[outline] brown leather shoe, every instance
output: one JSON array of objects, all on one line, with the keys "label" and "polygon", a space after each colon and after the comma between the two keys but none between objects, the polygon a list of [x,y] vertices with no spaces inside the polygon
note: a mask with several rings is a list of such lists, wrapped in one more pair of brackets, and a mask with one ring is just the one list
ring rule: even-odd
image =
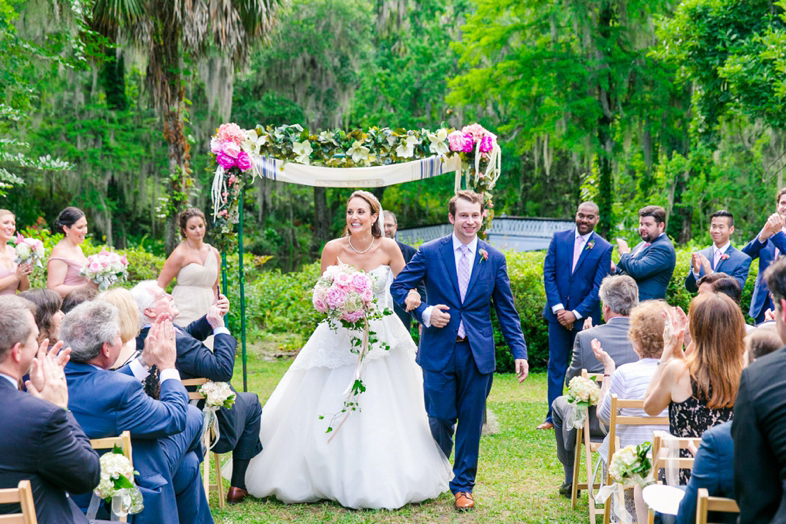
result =
[{"label": "brown leather shoe", "polygon": [[544,422],[535,428],[538,430],[550,430],[554,428],[553,424],[550,422]]},{"label": "brown leather shoe", "polygon": [[237,504],[241,502],[248,496],[248,492],[246,490],[236,487],[230,487],[227,494],[227,502],[230,504]]},{"label": "brown leather shoe", "polygon": [[475,504],[472,494],[468,492],[457,492],[455,495],[455,501],[454,505],[455,509],[462,511],[470,510],[474,508]]}]

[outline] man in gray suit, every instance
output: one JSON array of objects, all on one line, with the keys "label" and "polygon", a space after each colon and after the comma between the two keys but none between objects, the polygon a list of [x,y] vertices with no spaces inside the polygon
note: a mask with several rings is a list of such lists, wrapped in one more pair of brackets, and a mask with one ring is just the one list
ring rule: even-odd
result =
[{"label": "man in gray suit", "polygon": [[[638,304],[638,286],[632,277],[625,275],[614,275],[605,277],[598,292],[602,303],[602,313],[606,323],[590,329],[585,329],[577,334],[574,344],[572,360],[566,375],[566,388],[572,377],[580,376],[582,368],[591,373],[603,373],[603,364],[596,359],[591,348],[591,341],[596,338],[612,358],[617,366],[639,360],[628,337],[630,311]],[[560,494],[570,498],[572,483],[576,430],[564,427],[564,421],[573,406],[568,403],[566,396],[559,396],[553,403],[553,418],[557,448],[557,456],[564,468],[565,481],[560,488]],[[593,405],[588,411],[591,437],[602,438],[606,433],[600,429]]]}]

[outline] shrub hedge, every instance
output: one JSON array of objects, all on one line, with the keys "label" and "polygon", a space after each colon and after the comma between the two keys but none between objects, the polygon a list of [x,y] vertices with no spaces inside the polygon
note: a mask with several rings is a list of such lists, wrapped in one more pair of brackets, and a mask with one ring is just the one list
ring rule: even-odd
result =
[{"label": "shrub hedge", "polygon": [[[277,269],[262,269],[268,258],[245,254],[244,260],[247,338],[249,344],[261,341],[271,334],[295,334],[295,340],[306,340],[322,317],[312,308],[310,292],[319,275],[319,261],[306,265],[298,272],[284,273]],[[508,272],[517,309],[521,318],[522,328],[528,347],[530,367],[534,369],[545,369],[548,357],[547,325],[541,314],[546,300],[543,284],[543,263],[545,251],[507,253]],[[123,285],[128,288],[140,280],[157,278],[165,259],[137,248],[116,251],[126,255],[129,261],[129,281]],[[671,305],[679,305],[686,311],[693,295],[684,288],[684,280],[689,270],[690,256],[694,249],[690,247],[677,247],[677,267],[669,286],[667,300]],[[228,272],[229,296],[232,306],[228,324],[233,333],[240,332],[240,293],[237,275],[238,256],[228,256]],[[513,361],[501,334],[496,317],[493,313],[498,372],[513,372]],[[42,239],[48,251],[61,239],[63,235],[50,235],[48,231],[25,230],[22,234]],[[743,294],[742,303],[746,314],[759,265],[753,262]],[[31,280],[32,287],[45,287],[46,270],[36,269]],[[87,239],[82,250],[88,255],[98,252],[102,247]],[[417,331],[413,328],[413,337],[417,339]],[[300,349],[293,347],[281,349]]]}]

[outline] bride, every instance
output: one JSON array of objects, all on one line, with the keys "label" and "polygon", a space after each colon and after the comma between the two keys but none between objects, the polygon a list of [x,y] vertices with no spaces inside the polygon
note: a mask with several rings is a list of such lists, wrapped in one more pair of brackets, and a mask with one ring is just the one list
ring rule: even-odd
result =
[{"label": "bride", "polygon": [[[371,322],[371,328],[391,349],[373,348],[366,357],[363,378],[367,390],[356,398],[360,407],[330,434],[326,433],[332,417],[341,412],[347,387],[353,380],[358,355],[352,353],[349,333],[344,327],[334,332],[324,321],[318,326],[272,394],[263,410],[260,435],[264,450],[251,461],[246,476],[247,490],[256,497],[274,496],[285,503],[314,502],[323,499],[333,500],[349,508],[394,508],[436,497],[446,490],[452,474],[449,462],[432,437],[425,411],[421,371],[415,361],[416,346],[396,314]],[[328,242],[323,250],[321,269],[340,263],[349,264],[369,274],[375,282],[374,293],[381,308],[393,308],[389,292],[392,279],[406,265],[395,241],[382,237],[380,204],[371,193],[356,190],[347,201],[345,236]]]}]

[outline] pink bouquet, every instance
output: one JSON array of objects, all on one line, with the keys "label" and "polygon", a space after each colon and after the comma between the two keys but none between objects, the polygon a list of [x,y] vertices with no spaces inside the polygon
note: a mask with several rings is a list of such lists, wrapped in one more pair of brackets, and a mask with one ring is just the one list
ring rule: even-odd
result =
[{"label": "pink bouquet", "polygon": [[318,281],[314,288],[312,302],[316,310],[327,315],[329,321],[341,323],[344,327],[358,329],[362,328],[361,321],[375,311],[375,300],[373,296],[373,283],[368,275],[345,264],[328,267],[324,274]]},{"label": "pink bouquet", "polygon": [[496,142],[496,136],[478,124],[473,124],[464,127],[459,131],[455,131],[448,135],[448,139],[451,151],[467,153],[473,153],[477,150],[481,153],[488,153],[492,151]]},{"label": "pink bouquet", "polygon": [[42,267],[41,260],[45,255],[45,249],[43,244],[40,240],[31,238],[24,238],[21,234],[17,234],[14,241],[15,247],[15,252],[16,256],[14,260],[15,264],[28,264]]},{"label": "pink bouquet", "polygon": [[127,278],[127,270],[128,262],[125,255],[121,256],[116,253],[104,250],[99,253],[88,257],[87,262],[81,269],[79,275],[86,277],[95,283],[99,285],[99,290],[104,291],[117,282]]}]

